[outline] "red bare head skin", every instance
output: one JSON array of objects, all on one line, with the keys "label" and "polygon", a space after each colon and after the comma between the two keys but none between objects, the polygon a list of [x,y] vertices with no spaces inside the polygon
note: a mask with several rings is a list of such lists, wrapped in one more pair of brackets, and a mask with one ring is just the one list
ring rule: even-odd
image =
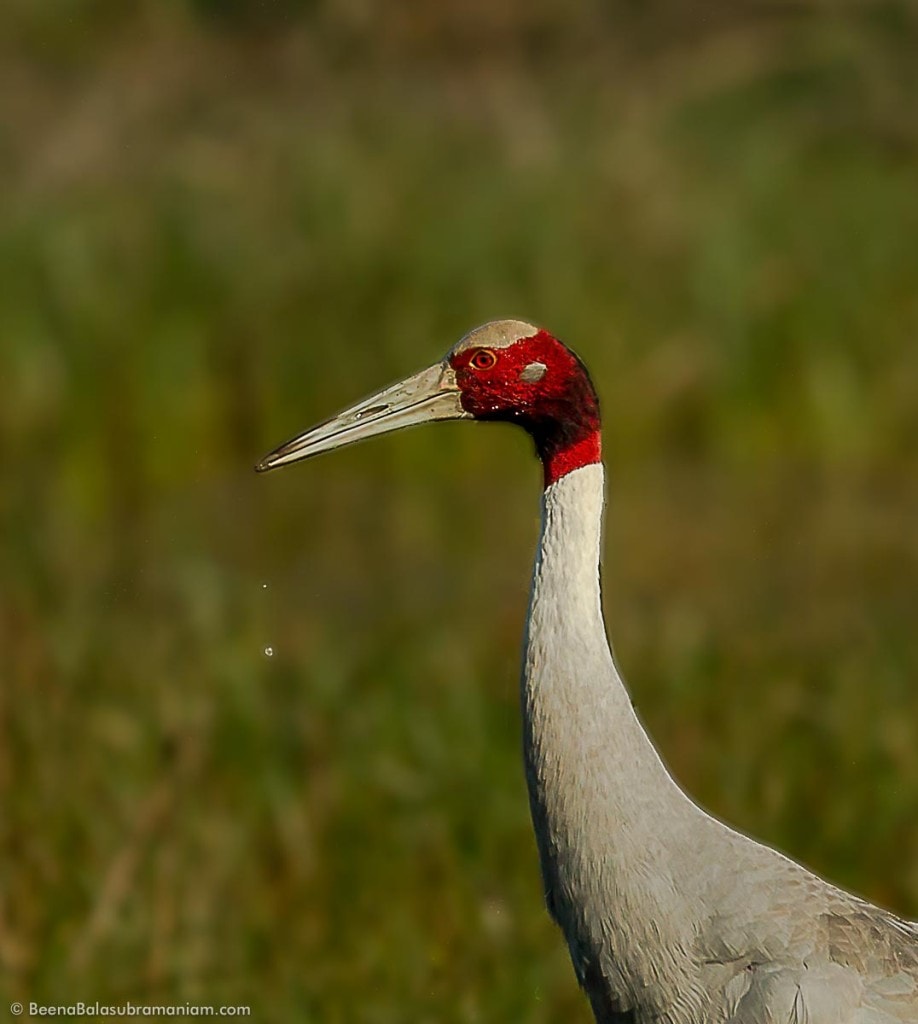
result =
[{"label": "red bare head skin", "polygon": [[517,423],[531,435],[543,465],[545,488],[576,468],[600,462],[601,457],[601,430],[598,398],[586,368],[575,354],[545,330],[534,329],[533,334],[489,347],[486,328],[472,334],[451,353],[449,359],[461,391],[461,405],[477,419]]}]

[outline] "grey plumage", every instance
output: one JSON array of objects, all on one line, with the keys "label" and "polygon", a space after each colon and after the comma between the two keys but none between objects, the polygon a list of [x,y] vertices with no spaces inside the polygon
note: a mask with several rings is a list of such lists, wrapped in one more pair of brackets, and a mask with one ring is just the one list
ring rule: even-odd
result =
[{"label": "grey plumage", "polygon": [[918,1021],[918,928],[831,885],[780,854],[733,831],[695,806],[670,777],[638,720],[612,660],[602,620],[598,566],[603,497],[603,467],[594,464],[571,472],[545,491],[540,549],[534,573],[522,688],[527,777],[549,911],[565,933],[575,969],[600,1024],[900,1024]]}]

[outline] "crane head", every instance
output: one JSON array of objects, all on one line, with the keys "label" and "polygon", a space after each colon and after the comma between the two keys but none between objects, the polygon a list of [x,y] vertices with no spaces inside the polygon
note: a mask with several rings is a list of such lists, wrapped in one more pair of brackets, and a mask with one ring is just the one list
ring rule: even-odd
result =
[{"label": "crane head", "polygon": [[257,471],[265,471],[386,432],[429,421],[451,419],[474,419],[515,422],[531,434],[544,467],[546,487],[571,470],[600,460],[599,403],[587,370],[577,356],[547,331],[519,320],[492,321],[468,333],[439,363],[373,395],[275,449],[256,466]]}]

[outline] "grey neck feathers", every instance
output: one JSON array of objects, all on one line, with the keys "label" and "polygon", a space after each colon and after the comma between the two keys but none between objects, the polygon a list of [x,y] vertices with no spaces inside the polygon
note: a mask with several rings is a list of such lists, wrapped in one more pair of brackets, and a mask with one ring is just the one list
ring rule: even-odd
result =
[{"label": "grey neck feathers", "polygon": [[524,712],[531,721],[533,739],[540,744],[561,744],[552,754],[585,773],[580,783],[593,779],[635,796],[667,795],[684,798],[670,778],[632,708],[631,700],[614,665],[605,630],[601,603],[599,569],[604,497],[604,472],[600,463],[572,471],[546,490],[543,497],[542,530],[533,576],[526,640],[523,679]]},{"label": "grey neck feathers", "polygon": [[[602,616],[599,576],[604,480],[601,464],[575,470],[545,490],[539,552],[535,563],[525,646],[522,685],[524,749],[531,807],[550,909],[571,942],[590,947],[594,931],[605,935],[602,946],[621,957],[621,968],[627,975],[629,950],[679,944],[680,936],[666,934],[669,920],[674,928],[681,915],[673,913],[683,879],[674,877],[673,849],[690,841],[703,816],[673,782],[632,709],[631,702],[612,660]],[[599,909],[608,916],[606,921],[588,920]]]}]

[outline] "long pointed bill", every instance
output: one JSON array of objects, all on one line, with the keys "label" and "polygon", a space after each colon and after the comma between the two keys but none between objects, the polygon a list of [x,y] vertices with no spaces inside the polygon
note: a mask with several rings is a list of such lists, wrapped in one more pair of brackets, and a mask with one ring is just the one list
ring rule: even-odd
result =
[{"label": "long pointed bill", "polygon": [[471,417],[462,407],[454,372],[447,362],[433,366],[377,393],[280,446],[262,459],[255,467],[260,473],[374,436],[429,421]]}]

